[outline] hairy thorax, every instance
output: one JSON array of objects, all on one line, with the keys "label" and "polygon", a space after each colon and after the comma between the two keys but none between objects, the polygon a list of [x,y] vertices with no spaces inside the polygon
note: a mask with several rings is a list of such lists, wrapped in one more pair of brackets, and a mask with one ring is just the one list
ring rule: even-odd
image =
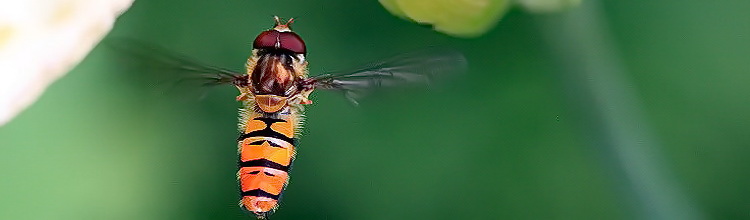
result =
[{"label": "hairy thorax", "polygon": [[249,94],[259,109],[266,113],[278,112],[286,106],[292,104],[302,104],[307,101],[307,92],[299,87],[299,82],[305,78],[307,74],[306,62],[303,54],[298,54],[286,53],[282,51],[254,50],[253,55],[247,62],[248,84],[248,88],[239,88]]}]

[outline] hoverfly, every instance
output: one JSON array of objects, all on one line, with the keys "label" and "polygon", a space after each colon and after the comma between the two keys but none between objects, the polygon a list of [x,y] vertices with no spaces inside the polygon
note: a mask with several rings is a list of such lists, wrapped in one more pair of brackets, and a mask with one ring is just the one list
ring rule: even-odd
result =
[{"label": "hoverfly", "polygon": [[201,64],[184,57],[135,41],[108,43],[120,51],[146,57],[182,72],[197,73],[205,85],[233,85],[240,91],[235,100],[242,102],[242,107],[239,111],[238,163],[239,169],[237,176],[241,192],[240,206],[260,219],[264,219],[278,208],[279,198],[288,183],[290,168],[296,154],[296,140],[299,136],[303,117],[304,105],[313,103],[308,97],[315,89],[341,91],[348,100],[357,105],[358,99],[377,88],[425,84],[440,76],[463,72],[467,63],[462,54],[454,51],[424,51],[400,55],[350,72],[327,74],[309,77],[306,58],[307,52],[305,44],[301,37],[290,29],[293,19],[283,22],[275,16],[275,26],[271,29],[262,32],[254,39],[252,53],[245,64],[246,70],[242,72]]}]

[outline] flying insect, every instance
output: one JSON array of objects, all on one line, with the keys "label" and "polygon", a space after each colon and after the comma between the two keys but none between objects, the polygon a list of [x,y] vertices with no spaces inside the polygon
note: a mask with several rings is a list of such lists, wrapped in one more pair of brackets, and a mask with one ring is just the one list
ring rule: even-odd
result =
[{"label": "flying insect", "polygon": [[465,72],[466,60],[461,53],[449,50],[428,50],[405,54],[381,61],[356,70],[342,73],[331,73],[308,77],[307,49],[305,43],[299,35],[291,30],[293,19],[283,22],[278,17],[274,17],[275,21],[273,28],[262,32],[254,39],[251,55],[246,61],[244,72],[202,64],[185,57],[151,46],[134,42],[114,46],[119,50],[154,57],[156,61],[171,66],[179,71],[196,74],[204,85],[233,85],[239,92],[235,99],[241,103],[242,107],[239,111],[238,164],[239,169],[237,175],[241,196],[239,205],[244,209],[251,212],[259,219],[265,219],[278,208],[280,196],[289,182],[289,174],[292,163],[296,155],[296,141],[300,134],[304,116],[304,106],[314,102],[308,98],[314,90],[331,90],[341,92],[346,99],[357,105],[360,98],[379,88],[428,84],[437,77]]}]

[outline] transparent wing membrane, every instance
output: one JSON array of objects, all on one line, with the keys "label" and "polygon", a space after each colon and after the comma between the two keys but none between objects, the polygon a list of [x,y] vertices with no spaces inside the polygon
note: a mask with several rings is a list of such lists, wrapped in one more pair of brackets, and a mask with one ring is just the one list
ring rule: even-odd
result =
[{"label": "transparent wing membrane", "polygon": [[465,57],[459,52],[450,50],[439,50],[433,49],[404,54],[381,61],[356,70],[342,73],[325,74],[311,78],[308,83],[312,84],[316,89],[325,89],[341,91],[349,101],[356,105],[359,99],[380,88],[389,87],[414,86],[427,85],[437,80],[459,74],[465,72],[467,65]]},{"label": "transparent wing membrane", "polygon": [[[466,59],[460,52],[443,49],[430,49],[400,55],[350,71],[326,74],[302,80],[298,85],[304,89],[317,89],[341,91],[348,100],[357,106],[358,100],[379,89],[391,87],[425,86],[442,79],[465,72],[467,67]],[[110,38],[103,41],[106,47],[114,50],[120,61],[127,67],[137,68],[133,73],[144,79],[155,84],[158,89],[178,90],[173,92],[190,95],[199,92],[198,97],[205,95],[205,88],[220,85],[248,86],[248,76],[237,71],[201,63],[190,58],[170,51],[162,47],[142,41],[128,38]]]},{"label": "transparent wing membrane", "polygon": [[192,91],[194,93],[201,90],[201,87],[210,87],[220,85],[226,85],[246,82],[246,78],[240,72],[201,63],[188,57],[170,51],[162,47],[142,41],[128,38],[107,38],[102,45],[115,51],[117,60],[129,68],[135,68],[138,70],[133,74],[141,74],[145,80],[149,80],[153,82],[158,89],[181,90],[176,92]]}]

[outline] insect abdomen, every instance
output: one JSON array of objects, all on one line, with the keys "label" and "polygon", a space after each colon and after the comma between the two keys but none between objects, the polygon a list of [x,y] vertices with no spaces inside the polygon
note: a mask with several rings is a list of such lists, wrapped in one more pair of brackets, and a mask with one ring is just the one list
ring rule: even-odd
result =
[{"label": "insect abdomen", "polygon": [[250,111],[247,116],[243,117],[247,121],[242,126],[243,134],[238,138],[239,144],[239,169],[238,176],[242,198],[240,202],[241,206],[261,217],[274,210],[278,205],[279,197],[287,184],[289,177],[288,173],[295,154],[294,138],[295,130],[295,117],[291,115],[275,114],[262,114]]}]

